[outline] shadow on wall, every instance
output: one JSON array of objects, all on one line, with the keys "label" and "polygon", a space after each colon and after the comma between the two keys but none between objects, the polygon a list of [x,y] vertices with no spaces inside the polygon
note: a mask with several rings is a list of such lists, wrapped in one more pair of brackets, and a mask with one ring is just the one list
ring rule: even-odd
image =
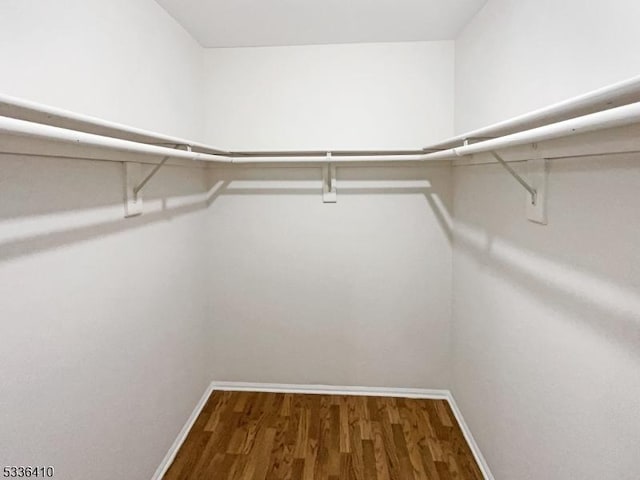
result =
[{"label": "shadow on wall", "polygon": [[206,181],[203,177],[205,170],[168,166],[164,167],[144,190],[145,212],[143,216],[125,219],[123,194],[124,170],[119,162],[93,162],[84,160],[39,158],[14,155],[3,155],[0,160],[0,261],[16,258],[142,227],[153,223],[170,221],[174,218],[206,208]]},{"label": "shadow on wall", "polygon": [[[578,313],[582,322],[598,333],[620,344],[635,355],[640,356],[640,292],[623,279],[638,266],[637,247],[640,241],[640,229],[629,213],[626,195],[634,197],[638,186],[632,184],[637,171],[637,159],[594,159],[561,160],[553,162],[550,180],[550,225],[540,226],[525,221],[524,210],[517,215],[501,195],[487,195],[465,199],[466,205],[461,209],[456,205],[457,215],[454,231],[454,244],[464,254],[469,254],[476,264],[491,271],[535,297],[539,303],[561,311],[564,318],[572,318]],[[608,186],[602,180],[603,169],[607,171],[615,186]],[[475,175],[493,175],[485,165],[482,172],[476,170]],[[521,200],[521,191],[514,190],[507,194]],[[492,185],[493,192],[501,191],[498,185]],[[496,166],[498,176],[504,173]],[[601,250],[606,245],[609,250]]]},{"label": "shadow on wall", "polygon": [[[452,240],[452,229],[450,189],[446,192],[442,190],[442,182],[433,183],[429,180],[434,168],[451,169],[448,164],[434,165],[428,166],[410,166],[338,167],[337,179],[338,205],[341,196],[372,195],[423,195],[429,207],[428,211],[434,214],[443,232],[451,244]],[[310,195],[317,196],[318,202],[322,202],[322,172],[320,167],[282,167],[276,168],[254,167],[239,167],[235,168],[216,168],[211,170],[208,206],[222,195]]]},{"label": "shadow on wall", "polygon": [[[207,208],[223,195],[314,195],[322,202],[321,168],[268,168],[240,167],[206,170],[164,166],[143,191],[145,213],[141,216],[125,219],[122,192],[124,177],[121,163],[10,155],[3,155],[0,159],[0,190],[2,194],[0,205],[0,261],[16,258],[161,222]],[[451,243],[451,220],[448,194],[441,192],[427,180],[430,167],[376,167],[369,168],[340,168],[338,176],[339,195],[400,195],[423,194],[428,204]]]},{"label": "shadow on wall", "polygon": [[447,164],[337,167],[337,204],[323,203],[320,166],[290,167],[217,167],[210,172],[213,196],[209,227],[210,271],[215,273],[210,280],[210,299],[215,306],[211,331],[211,377],[222,380],[354,385],[403,386],[446,388],[449,379],[448,350],[449,341],[451,252],[450,243],[451,167]]},{"label": "shadow on wall", "polygon": [[[640,295],[635,291],[604,278],[593,275],[572,265],[548,259],[534,252],[520,248],[499,237],[495,237],[467,225],[460,224],[456,226],[455,244],[471,254],[479,264],[488,266],[512,282],[516,282],[538,298],[542,303],[551,304],[556,308],[562,308],[569,316],[588,307],[592,315],[582,317],[583,320],[590,320],[591,327],[602,335],[612,337],[636,355],[640,356],[639,344],[640,340]],[[610,328],[612,321],[618,322],[617,328]]]}]

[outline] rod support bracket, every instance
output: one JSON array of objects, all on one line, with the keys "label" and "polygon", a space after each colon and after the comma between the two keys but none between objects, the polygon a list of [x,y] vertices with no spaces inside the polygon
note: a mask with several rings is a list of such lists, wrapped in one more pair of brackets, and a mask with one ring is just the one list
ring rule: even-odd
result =
[{"label": "rod support bracket", "polygon": [[492,150],[491,154],[498,162],[526,191],[526,208],[527,218],[534,223],[547,224],[546,200],[546,196],[548,172],[548,159],[532,159],[526,161],[528,179],[526,180],[517,172],[498,154]]},{"label": "rod support bracket", "polygon": [[142,195],[135,193],[136,187],[139,183],[141,175],[141,164],[136,162],[123,162],[124,169],[125,203],[125,218],[135,217],[141,215],[143,212],[143,204]]},{"label": "rod support bracket", "polygon": [[331,163],[332,157],[331,152],[327,152],[326,158],[327,162],[322,168],[323,180],[323,203],[337,203],[337,192],[336,179],[337,167]]},{"label": "rod support bracket", "polygon": [[536,159],[531,159],[526,162],[528,171],[527,175],[530,185],[534,188],[536,193],[533,201],[527,201],[527,217],[530,221],[544,225],[548,224],[547,209],[547,188],[549,169],[549,160],[541,157]]},{"label": "rod support bracket", "polygon": [[[142,189],[160,169],[167,161],[170,157],[166,156],[157,164],[153,167],[145,177],[141,179],[141,164],[134,162],[124,162],[125,170],[125,218],[142,215],[143,211]],[[187,151],[192,152],[191,145],[172,144],[176,150],[182,146]]]}]

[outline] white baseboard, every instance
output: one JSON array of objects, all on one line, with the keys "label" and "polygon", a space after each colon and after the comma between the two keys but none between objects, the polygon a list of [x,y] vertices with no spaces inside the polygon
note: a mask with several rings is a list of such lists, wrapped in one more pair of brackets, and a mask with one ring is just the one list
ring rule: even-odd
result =
[{"label": "white baseboard", "polygon": [[449,390],[406,388],[316,385],[237,382],[214,382],[209,386],[159,467],[151,480],[161,480],[170,466],[210,395],[214,391],[245,391],[285,393],[346,395],[377,396],[447,400],[453,412],[467,442],[477,462],[485,480],[494,480],[494,478],[453,397]]},{"label": "white baseboard", "polygon": [[450,395],[449,390],[433,390],[427,389],[405,388],[372,387],[352,386],[342,386],[294,384],[253,383],[241,382],[212,382],[212,390],[229,391],[243,391],[310,394],[345,395],[377,396],[434,399],[448,399]]},{"label": "white baseboard", "polygon": [[190,431],[205,405],[213,390],[213,384],[210,384],[207,388],[194,409],[186,423],[183,427],[154,474],[151,480],[161,480],[166,473],[173,462],[179,450],[186,439]]},{"label": "white baseboard", "polygon": [[485,459],[468,426],[465,421],[461,412],[451,392],[449,390],[447,399],[470,449],[471,450],[485,480],[495,480]]}]

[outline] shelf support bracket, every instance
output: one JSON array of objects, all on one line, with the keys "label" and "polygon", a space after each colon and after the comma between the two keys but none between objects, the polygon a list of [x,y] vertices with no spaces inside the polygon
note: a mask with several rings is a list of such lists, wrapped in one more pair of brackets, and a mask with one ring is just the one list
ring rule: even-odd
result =
[{"label": "shelf support bracket", "polygon": [[543,224],[547,224],[546,204],[546,189],[548,173],[548,161],[545,159],[537,159],[527,160],[527,165],[529,173],[529,182],[520,175],[496,152],[492,151],[491,154],[498,162],[527,192],[527,200],[526,204],[527,218],[533,222]]},{"label": "shelf support bracket", "polygon": [[327,164],[322,168],[323,176],[323,203],[337,203],[336,175],[337,171],[337,167],[331,163],[332,155],[329,151],[327,154]]},{"label": "shelf support bracket", "polygon": [[492,151],[491,153],[494,157],[512,176],[521,185],[525,188],[530,195],[530,200],[533,205],[535,205],[537,200],[537,191],[522,178],[502,157],[495,152]]},{"label": "shelf support bracket", "polygon": [[[141,191],[145,186],[167,161],[171,157],[165,156],[159,163],[155,165],[141,181],[137,181],[140,177],[140,163],[132,162],[125,162],[125,217],[131,217],[143,214],[143,205]],[[184,146],[187,151],[191,151],[191,145],[174,145],[174,149]]]}]

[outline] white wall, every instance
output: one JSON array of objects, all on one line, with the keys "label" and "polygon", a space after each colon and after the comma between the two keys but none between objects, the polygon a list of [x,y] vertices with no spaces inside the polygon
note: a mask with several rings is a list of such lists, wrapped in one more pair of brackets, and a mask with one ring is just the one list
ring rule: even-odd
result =
[{"label": "white wall", "polygon": [[[496,166],[454,167],[339,168],[337,205],[322,204],[318,168],[215,169],[208,178],[197,170],[168,166],[148,185],[145,217],[122,219],[122,169],[115,163],[5,156],[0,157],[0,333],[6,347],[1,351],[0,448],[5,463],[53,464],[63,479],[149,478],[210,379],[224,380],[443,388],[450,386],[498,479],[637,478],[634,447],[639,441],[638,273],[638,157],[557,161],[552,167],[547,228],[525,222],[519,187]],[[452,42],[207,50],[202,61],[200,48],[153,1],[11,1],[3,2],[0,18],[0,58],[13,67],[0,76],[1,92],[176,135],[195,137],[229,149],[418,148],[454,133],[454,54]],[[492,0],[457,40],[455,87],[456,125],[459,131],[479,126],[639,73],[630,58],[637,56],[636,2],[576,2]],[[453,331],[449,339],[452,291],[451,210],[455,213],[453,269]]]},{"label": "white wall", "polygon": [[[217,380],[443,388],[448,385],[451,249],[448,229],[451,191],[449,166],[389,168],[338,168],[338,204],[322,204],[319,168],[216,169],[211,176],[217,195],[209,210],[209,240],[212,312],[210,373]],[[375,148],[417,148],[436,138],[452,134],[453,50],[450,42],[382,45],[348,45],[207,50],[207,141],[230,148],[253,149]]]},{"label": "white wall", "polygon": [[202,94],[202,49],[154,0],[66,0],[53,2],[45,0],[3,0],[0,9],[0,58],[4,64],[0,78],[0,92],[138,127],[194,139],[201,138],[203,121]]},{"label": "white wall", "polygon": [[451,252],[449,229],[451,203],[450,166],[417,168],[338,168],[338,204],[322,204],[319,168],[222,170],[213,172],[219,195],[209,209],[209,240],[212,312],[211,349],[211,376],[218,380],[313,384],[446,388],[448,382]]},{"label": "white wall", "polygon": [[456,101],[455,122],[458,133],[487,125],[639,74],[640,66],[636,59],[640,56],[640,45],[637,21],[640,16],[640,3],[634,0],[591,1],[571,0],[556,1],[550,0],[489,0],[487,4],[461,33],[456,42]]},{"label": "white wall", "polygon": [[124,220],[122,201],[122,168],[119,163],[45,159],[3,155],[0,159],[0,293],[0,335],[5,345],[0,351],[0,375],[2,379],[0,452],[5,465],[54,465],[58,477],[68,479],[150,478],[208,384],[204,355],[207,312],[205,297],[206,272],[201,266],[205,252],[202,247],[205,180],[199,170],[167,166],[147,187],[145,216]]},{"label": "white wall", "polygon": [[[3,465],[53,465],[58,479],[116,479],[149,480],[209,382],[204,355],[207,314],[203,242],[206,201],[206,177],[200,169],[167,166],[145,187],[145,216],[134,219],[123,219],[123,179],[121,163],[0,155],[0,337],[3,343],[0,353],[0,458]],[[19,1],[4,1],[0,7],[0,57],[3,63],[0,91],[173,134],[197,135],[200,122],[197,103],[201,58],[197,45],[152,1]]]},{"label": "white wall", "polygon": [[[640,178],[639,155],[552,161],[549,183],[549,226],[540,226],[525,220],[522,188],[497,165],[454,167],[454,188],[453,393],[497,479],[637,479],[640,475],[636,452],[640,441],[640,355],[640,219],[636,205]],[[640,73],[640,64],[629,60],[639,56],[640,34],[634,23],[640,12],[637,2],[619,1],[606,2],[491,0],[457,41],[457,123],[459,131],[476,127]]]},{"label": "white wall", "polygon": [[205,56],[205,105],[206,109],[205,138],[212,144],[233,150],[300,149],[417,149],[451,135],[453,124],[454,57],[453,42],[417,42],[411,43],[331,45],[290,47],[207,49]]}]

